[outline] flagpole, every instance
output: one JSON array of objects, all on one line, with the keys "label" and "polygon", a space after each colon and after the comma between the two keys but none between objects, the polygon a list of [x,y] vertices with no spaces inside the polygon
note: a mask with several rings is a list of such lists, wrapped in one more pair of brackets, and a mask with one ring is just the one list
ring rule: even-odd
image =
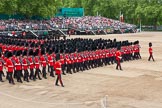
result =
[{"label": "flagpole", "polygon": [[140,33],[141,31],[141,18],[140,20]]},{"label": "flagpole", "polygon": [[121,20],[120,16],[121,18],[121,12],[120,10],[119,17],[119,21],[121,21],[120,18]]}]

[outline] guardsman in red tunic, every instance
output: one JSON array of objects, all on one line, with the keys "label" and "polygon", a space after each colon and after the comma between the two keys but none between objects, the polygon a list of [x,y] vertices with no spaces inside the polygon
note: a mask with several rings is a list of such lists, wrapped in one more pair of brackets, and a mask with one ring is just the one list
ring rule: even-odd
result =
[{"label": "guardsman in red tunic", "polygon": [[35,76],[36,80],[38,75],[39,80],[42,80],[39,73],[41,73],[40,69],[40,65],[38,56],[39,50],[37,49],[34,54],[35,57],[34,57],[35,71]]},{"label": "guardsman in red tunic", "polygon": [[150,55],[148,60],[149,62],[151,58],[154,62],[155,61],[153,57],[153,52],[152,47],[152,43],[150,41],[149,46],[149,53]]},{"label": "guardsman in red tunic", "polygon": [[117,71],[119,66],[120,70],[122,70],[120,62],[121,58],[120,46],[119,48],[119,45],[116,52],[116,59],[117,65],[116,67]]},{"label": "guardsman in red tunic", "polygon": [[137,41],[137,54],[139,59],[141,59],[140,50],[141,47],[138,40]]},{"label": "guardsman in red tunic", "polygon": [[34,71],[34,65],[33,54],[33,50],[31,48],[29,51],[29,55],[28,60],[30,64],[29,63],[30,72],[30,76],[29,74],[30,79],[34,80],[35,82]]},{"label": "guardsman in red tunic", "polygon": [[62,71],[63,75],[67,75],[65,73],[65,61],[64,54],[60,54],[60,59]]},{"label": "guardsman in red tunic", "polygon": [[54,77],[54,70],[53,65],[54,67],[53,63],[54,63],[52,55],[52,50],[50,50],[49,53],[48,58],[48,62],[50,69],[50,76],[53,77]]},{"label": "guardsman in red tunic", "polygon": [[21,75],[22,67],[19,59],[20,55],[20,51],[17,51],[16,56],[17,56],[15,60],[15,68],[16,74],[17,82],[19,82],[23,83],[21,79]]},{"label": "guardsman in red tunic", "polygon": [[3,70],[3,64],[1,56],[1,52],[0,55],[0,81],[3,82],[4,82],[2,78],[3,73],[4,75]]},{"label": "guardsman in red tunic", "polygon": [[8,76],[9,83],[12,83],[14,85],[15,84],[13,78],[14,65],[13,64],[11,59],[12,55],[12,54],[13,53],[9,52],[8,51],[7,56],[6,64]]},{"label": "guardsman in red tunic", "polygon": [[29,78],[28,65],[30,65],[29,61],[27,59],[27,53],[26,49],[23,53],[23,57],[22,64],[24,72],[24,81],[25,81],[29,82]]},{"label": "guardsman in red tunic", "polygon": [[[16,57],[15,56],[17,51],[14,51],[12,56],[11,59],[14,66],[15,68],[15,65],[16,61],[15,63]],[[13,75],[15,79],[17,76],[17,74],[14,68],[14,74]]]},{"label": "guardsman in red tunic", "polygon": [[67,73],[73,74],[72,73],[71,68],[72,62],[70,58],[70,54],[67,54],[66,57],[66,61],[67,69]]},{"label": "guardsman in red tunic", "polygon": [[47,63],[45,57],[44,53],[45,55],[45,49],[42,48],[41,51],[41,55],[40,59],[42,66],[42,71],[43,75],[42,76],[46,79],[47,79],[46,74],[47,74],[46,71],[46,67]]},{"label": "guardsman in red tunic", "polygon": [[64,87],[61,76],[62,72],[61,66],[60,57],[56,56],[55,69],[57,77],[55,84],[57,86],[59,86],[58,81],[60,81],[61,86]]}]

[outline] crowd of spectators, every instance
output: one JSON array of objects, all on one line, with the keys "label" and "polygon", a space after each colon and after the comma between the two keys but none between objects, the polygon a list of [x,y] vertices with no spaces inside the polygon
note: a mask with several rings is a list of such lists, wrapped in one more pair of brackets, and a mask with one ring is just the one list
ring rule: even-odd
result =
[{"label": "crowd of spectators", "polygon": [[13,19],[11,20],[0,20],[0,30],[3,31],[12,31],[25,29],[34,30],[45,30],[50,29],[50,27],[48,23],[48,21],[44,21],[30,20],[17,20]]},{"label": "crowd of spectators", "polygon": [[129,24],[115,20],[103,17],[97,16],[85,16],[83,17],[54,17],[49,20],[43,20],[39,21],[35,20],[13,20],[15,19],[7,20],[0,20],[0,30],[2,31],[6,30],[7,31],[11,31],[23,29],[38,30],[47,30],[51,28],[67,29],[71,28],[73,29],[77,29],[82,31],[91,30],[106,30],[107,28],[111,28],[116,30],[117,29],[132,29],[136,27],[135,25]]},{"label": "crowd of spectators", "polygon": [[52,25],[52,27],[59,28],[67,28],[69,27],[81,30],[95,30],[99,29],[101,30],[105,29],[109,27],[116,29],[126,28],[131,29],[137,27],[134,25],[122,22],[118,21],[120,20],[115,20],[103,17],[97,16],[98,17],[90,16],[85,16],[83,17],[69,17],[71,18],[67,17],[68,18],[58,17],[52,18],[50,22],[50,25]]}]

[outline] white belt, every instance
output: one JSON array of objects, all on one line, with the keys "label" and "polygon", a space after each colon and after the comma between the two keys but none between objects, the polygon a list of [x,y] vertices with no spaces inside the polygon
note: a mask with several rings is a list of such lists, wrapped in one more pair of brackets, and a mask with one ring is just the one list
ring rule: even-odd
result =
[{"label": "white belt", "polygon": [[36,63],[34,64],[38,64],[40,63]]},{"label": "white belt", "polygon": [[26,64],[22,64],[26,66],[28,65]]},{"label": "white belt", "polygon": [[17,65],[22,65],[20,64],[14,64]]},{"label": "white belt", "polygon": [[32,64],[34,63],[29,63]]},{"label": "white belt", "polygon": [[7,66],[10,67],[15,67],[13,66]]}]

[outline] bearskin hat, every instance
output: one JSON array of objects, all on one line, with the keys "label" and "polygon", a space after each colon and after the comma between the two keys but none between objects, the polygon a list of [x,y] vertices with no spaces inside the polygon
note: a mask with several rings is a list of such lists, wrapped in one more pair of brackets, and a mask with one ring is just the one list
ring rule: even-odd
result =
[{"label": "bearskin hat", "polygon": [[150,41],[149,46],[150,47],[152,47],[152,43]]},{"label": "bearskin hat", "polygon": [[120,50],[121,48],[121,46],[119,44],[117,47],[117,50]]},{"label": "bearskin hat", "polygon": [[45,53],[45,49],[43,47],[41,50],[41,55],[44,55]]},{"label": "bearskin hat", "polygon": [[60,60],[60,53],[57,53],[56,56],[56,61]]},{"label": "bearskin hat", "polygon": [[40,52],[36,51],[34,52],[34,56],[38,56],[38,53]]},{"label": "bearskin hat", "polygon": [[33,50],[31,48],[29,51],[29,56],[32,56],[33,54]]},{"label": "bearskin hat", "polygon": [[23,56],[27,56],[27,50],[24,50],[22,54]]},{"label": "bearskin hat", "polygon": [[12,57],[12,53],[11,52],[7,52],[7,58],[8,58]]}]

